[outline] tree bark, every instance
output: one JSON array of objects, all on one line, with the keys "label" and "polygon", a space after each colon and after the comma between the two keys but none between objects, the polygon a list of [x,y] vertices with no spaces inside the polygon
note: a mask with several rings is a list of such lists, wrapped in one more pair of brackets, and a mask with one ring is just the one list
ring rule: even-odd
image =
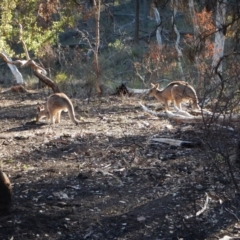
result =
[{"label": "tree bark", "polygon": [[94,66],[96,77],[96,84],[95,82],[97,93],[99,94],[103,93],[102,92],[100,85],[100,71],[99,66],[98,53],[100,41],[100,20],[101,4],[101,0],[94,0],[95,16],[95,32],[96,38],[95,42],[94,59]]}]

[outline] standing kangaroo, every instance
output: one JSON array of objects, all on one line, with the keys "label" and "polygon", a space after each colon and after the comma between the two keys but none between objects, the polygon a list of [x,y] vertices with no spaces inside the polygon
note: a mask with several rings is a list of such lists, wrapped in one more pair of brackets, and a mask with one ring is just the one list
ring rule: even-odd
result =
[{"label": "standing kangaroo", "polygon": [[49,119],[50,117],[50,123],[52,124],[56,123],[60,123],[61,112],[64,111],[68,111],[69,116],[73,123],[75,123],[77,126],[79,122],[75,117],[74,108],[70,99],[63,93],[55,93],[48,97],[46,102],[45,105],[38,105],[37,108],[37,114],[36,121],[39,121],[40,119],[45,117]]},{"label": "standing kangaroo", "polygon": [[185,99],[191,99],[193,103],[193,107],[196,109],[200,109],[199,105],[198,104],[198,99],[196,93],[196,92],[192,86],[187,83],[183,81],[175,81],[170,83],[163,89],[158,89],[159,85],[160,84],[152,84],[151,83],[152,87],[147,94],[149,96],[155,96],[160,102],[164,102],[165,106],[165,110],[169,110],[169,102],[172,101],[174,102],[174,106],[181,110],[181,102]]},{"label": "standing kangaroo", "polygon": [[0,212],[5,212],[9,211],[10,207],[11,207],[12,197],[12,188],[11,183],[9,179],[5,173],[0,170]]}]

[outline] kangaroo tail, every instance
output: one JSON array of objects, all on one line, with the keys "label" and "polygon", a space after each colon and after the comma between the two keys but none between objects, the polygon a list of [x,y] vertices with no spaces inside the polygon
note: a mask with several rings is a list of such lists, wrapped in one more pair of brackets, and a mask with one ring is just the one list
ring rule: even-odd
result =
[{"label": "kangaroo tail", "polygon": [[68,109],[68,113],[71,120],[71,121],[77,125],[81,122],[77,120],[75,116],[74,108],[72,104],[69,104],[68,108],[66,109]]}]

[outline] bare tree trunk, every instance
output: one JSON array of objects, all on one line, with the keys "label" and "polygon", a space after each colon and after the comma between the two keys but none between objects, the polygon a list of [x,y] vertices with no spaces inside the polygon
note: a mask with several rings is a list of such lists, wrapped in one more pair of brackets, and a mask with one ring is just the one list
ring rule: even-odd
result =
[{"label": "bare tree trunk", "polygon": [[136,44],[138,44],[139,38],[139,4],[140,6],[139,0],[135,0],[135,27],[134,42]]},{"label": "bare tree trunk", "polygon": [[[222,72],[222,60],[220,64],[218,64],[219,60],[220,60],[224,53],[225,38],[224,31],[224,25],[225,21],[226,9],[227,0],[222,0],[224,1],[219,1],[217,2],[216,19],[216,29],[215,38],[214,49],[212,67],[213,72],[215,75],[215,79],[216,83],[219,83],[221,80],[218,74],[216,74],[217,72],[221,74]],[[217,67],[218,65],[218,69]]]},{"label": "bare tree trunk", "polygon": [[149,5],[148,0],[143,0],[143,22],[144,20],[143,25],[146,31],[147,28],[148,30],[148,19],[149,9]]},{"label": "bare tree trunk", "polygon": [[[17,84],[22,84],[24,83],[22,75],[19,71],[17,67],[15,65],[8,63],[7,64],[10,69],[16,80]],[[8,61],[12,61],[12,60],[5,52],[2,52],[3,55],[5,55],[6,59],[10,60]]]},{"label": "bare tree trunk", "polygon": [[95,42],[94,59],[94,67],[96,75],[96,89],[98,93],[99,94],[103,93],[102,92],[100,85],[100,71],[99,66],[98,53],[100,41],[100,20],[101,4],[101,0],[94,0],[95,14],[95,24],[96,22],[95,29],[96,38]]},{"label": "bare tree trunk", "polygon": [[157,25],[156,36],[159,47],[162,47],[162,38],[161,34],[162,34],[161,18],[160,14],[156,6],[153,6],[154,13],[155,19],[157,23],[158,27]]},{"label": "bare tree trunk", "polygon": [[[193,38],[194,42],[194,47],[197,47],[198,43],[199,32],[200,32],[195,10],[194,6],[194,2],[193,0],[189,0],[188,4],[189,6],[189,10],[193,25],[194,34]],[[200,70],[200,64],[199,57],[196,53],[195,58],[195,63],[198,73],[198,89],[200,92],[203,86],[202,81],[202,74]]]},{"label": "bare tree trunk", "polygon": [[185,80],[184,72],[183,71],[181,59],[182,57],[182,52],[179,46],[180,42],[180,34],[175,23],[175,18],[177,11],[177,7],[174,1],[175,0],[170,0],[172,1],[173,9],[174,7],[173,11],[172,22],[174,28],[175,34],[176,32],[177,38],[175,44],[175,48],[177,52],[178,58],[178,67],[180,71],[182,80]]}]

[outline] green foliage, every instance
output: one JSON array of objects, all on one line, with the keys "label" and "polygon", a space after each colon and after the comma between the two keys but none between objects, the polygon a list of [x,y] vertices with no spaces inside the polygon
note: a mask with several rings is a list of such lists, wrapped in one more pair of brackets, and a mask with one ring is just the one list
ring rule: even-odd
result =
[{"label": "green foliage", "polygon": [[124,49],[124,44],[118,39],[116,39],[115,42],[111,43],[108,44],[108,46],[117,51],[120,51]]},{"label": "green foliage", "polygon": [[8,45],[7,40],[8,39],[11,37],[11,32],[12,34],[13,28],[11,23],[13,20],[13,8],[14,10],[16,6],[15,2],[10,1],[10,2],[7,0],[2,0],[2,3],[0,4],[1,8],[1,15],[0,34],[0,48],[1,52],[3,50],[9,51],[10,50],[10,46]]},{"label": "green foliage", "polygon": [[11,158],[8,158],[6,161],[6,163],[13,163],[15,161]]},{"label": "green foliage", "polygon": [[[74,25],[74,16],[70,13],[69,8],[73,9],[73,5],[66,3],[59,9],[59,1],[44,1],[32,0],[24,1],[20,0],[12,1],[6,0],[2,0],[2,3],[0,3],[1,11],[0,34],[0,50],[4,49],[8,54],[12,53],[16,50],[13,46],[21,40],[22,40],[26,43],[28,51],[32,53],[36,56],[41,57],[42,55],[41,48],[47,43],[56,43],[58,38],[58,33],[61,32],[66,25]],[[23,30],[21,36],[20,25],[21,24]]]},{"label": "green foliage", "polygon": [[76,80],[73,75],[67,75],[66,73],[62,72],[58,72],[55,77],[54,80],[58,87],[64,92],[69,94],[74,95],[76,94],[76,88],[75,86]]},{"label": "green foliage", "polygon": [[55,77],[55,81],[57,85],[58,84],[59,86],[59,84],[63,84],[67,79],[68,78],[66,74],[62,72],[58,73]]}]

